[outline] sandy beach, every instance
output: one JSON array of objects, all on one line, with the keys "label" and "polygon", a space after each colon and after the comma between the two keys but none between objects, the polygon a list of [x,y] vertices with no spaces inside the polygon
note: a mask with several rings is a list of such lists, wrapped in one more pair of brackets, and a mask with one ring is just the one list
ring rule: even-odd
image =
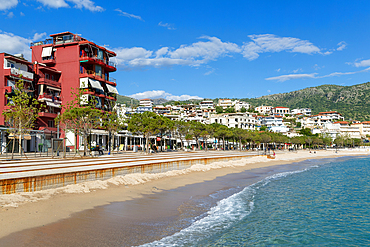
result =
[{"label": "sandy beach", "polygon": [[[107,180],[90,182],[37,192],[0,195],[0,230],[0,238],[27,229],[44,226],[70,217],[76,213],[102,206],[122,202],[147,198],[153,195],[190,185],[203,183],[230,174],[237,174],[249,170],[272,167],[301,161],[309,159],[319,159],[358,155],[369,155],[369,149],[364,150],[344,150],[337,153],[333,151],[316,151],[316,153],[307,151],[289,152],[276,152],[276,159],[269,159],[263,156],[246,158],[240,160],[224,162],[217,162],[206,165],[196,165],[184,170],[171,171],[159,174],[133,174],[111,178]],[[132,210],[127,219],[133,221],[156,221],[159,217],[168,219],[177,214],[179,209],[175,204],[170,211],[168,207],[146,208],[144,204],[139,211]],[[138,233],[128,231],[129,235],[133,236]]]}]

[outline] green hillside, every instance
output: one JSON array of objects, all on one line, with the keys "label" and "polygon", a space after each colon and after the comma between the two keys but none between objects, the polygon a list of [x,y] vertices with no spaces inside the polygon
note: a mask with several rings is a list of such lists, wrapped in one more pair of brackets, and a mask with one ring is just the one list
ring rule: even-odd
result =
[{"label": "green hillside", "polygon": [[241,100],[248,102],[254,106],[263,105],[281,106],[290,107],[291,109],[298,108],[302,108],[306,107],[312,109],[312,113],[316,114],[323,111],[331,111],[329,110],[337,111],[343,114],[346,119],[358,120],[362,121],[366,120],[370,120],[370,82],[351,86],[324,85],[316,87],[312,87],[287,93],[269,95],[256,98],[246,98]]},{"label": "green hillside", "polygon": [[139,105],[139,100],[125,96],[119,95],[117,95],[117,99],[116,103],[125,104],[127,105],[125,106],[131,106],[131,103],[134,107],[135,106]]}]

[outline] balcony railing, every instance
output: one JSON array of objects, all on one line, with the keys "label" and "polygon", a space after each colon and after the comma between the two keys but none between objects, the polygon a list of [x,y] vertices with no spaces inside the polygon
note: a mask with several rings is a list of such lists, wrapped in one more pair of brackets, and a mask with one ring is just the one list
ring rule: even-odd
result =
[{"label": "balcony railing", "polygon": [[39,79],[38,84],[43,84],[52,86],[60,88],[61,87],[61,83],[56,81],[53,81],[53,80],[42,77],[40,78]]},{"label": "balcony railing", "polygon": [[38,96],[38,100],[41,100],[39,101],[43,100],[56,103],[56,104],[60,104],[62,103],[61,98],[57,96],[52,96],[54,95],[44,93],[44,94]]},{"label": "balcony railing", "polygon": [[109,61],[106,59],[101,59],[99,58],[95,55],[81,54],[80,57],[82,59],[91,59],[91,58],[104,63],[115,68],[116,68],[116,63]]},{"label": "balcony railing", "polygon": [[9,69],[10,73],[9,75],[11,75],[15,77],[20,77],[18,76],[22,75],[22,78],[26,79],[33,80],[34,76],[34,74],[20,69],[15,68],[11,68]]},{"label": "balcony railing", "polygon": [[80,74],[85,74],[93,76],[99,79],[101,79],[109,82],[116,83],[116,79],[112,78],[113,77],[108,77],[104,74],[96,73],[95,71],[91,70],[81,69],[80,72]]},{"label": "balcony railing", "polygon": [[[64,40],[63,36],[61,37],[56,37],[56,39],[55,40],[51,39],[47,39],[43,41],[31,42],[30,46],[36,46],[49,44],[53,44],[55,45],[68,43],[81,41],[84,40],[80,37],[76,35],[71,35],[71,36],[65,39]],[[60,38],[62,39],[57,39]]]},{"label": "balcony railing", "polygon": [[31,45],[29,46],[36,46],[49,44],[53,44],[53,39],[47,39],[43,41],[31,42]]}]

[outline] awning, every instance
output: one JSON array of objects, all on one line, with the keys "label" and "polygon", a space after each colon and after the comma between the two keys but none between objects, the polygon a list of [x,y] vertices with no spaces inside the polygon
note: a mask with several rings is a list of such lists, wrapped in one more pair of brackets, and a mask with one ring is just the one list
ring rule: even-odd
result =
[{"label": "awning", "polygon": [[80,88],[88,88],[89,86],[89,78],[80,78]]},{"label": "awning", "polygon": [[89,78],[89,80],[91,87],[102,90],[104,91],[104,90],[99,81],[95,80]]},{"label": "awning", "polygon": [[112,93],[118,94],[118,92],[116,88],[117,87],[114,87],[108,84],[106,84],[108,91]]},{"label": "awning", "polygon": [[61,108],[61,104],[57,104],[53,102],[46,101],[46,103],[49,107],[50,106],[58,108]]},{"label": "awning", "polygon": [[61,89],[59,88],[48,86],[46,86],[47,88],[55,91],[61,91]]},{"label": "awning", "polygon": [[53,47],[49,46],[51,47],[44,47],[42,51],[42,57],[49,57],[51,56]]}]

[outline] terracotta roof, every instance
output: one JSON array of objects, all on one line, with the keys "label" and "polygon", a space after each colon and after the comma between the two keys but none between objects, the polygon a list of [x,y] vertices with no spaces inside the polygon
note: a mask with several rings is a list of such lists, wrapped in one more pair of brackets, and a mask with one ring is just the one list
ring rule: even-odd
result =
[{"label": "terracotta roof", "polygon": [[346,121],[336,121],[338,122],[334,122],[334,124],[338,124],[336,123],[343,124],[348,124],[348,122]]}]

